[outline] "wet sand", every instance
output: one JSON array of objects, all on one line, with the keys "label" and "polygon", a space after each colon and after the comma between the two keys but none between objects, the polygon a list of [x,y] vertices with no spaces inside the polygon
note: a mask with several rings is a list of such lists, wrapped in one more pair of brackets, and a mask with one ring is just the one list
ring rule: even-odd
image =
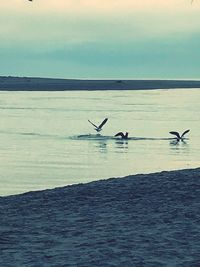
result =
[{"label": "wet sand", "polygon": [[0,232],[0,247],[1,253],[0,266],[71,266],[89,267],[100,266],[105,267],[109,266],[140,267],[172,266],[191,267],[199,266],[200,236],[200,168],[194,169],[165,172],[143,175],[133,175],[122,178],[103,180],[60,188],[35,192],[31,192],[20,195],[4,197],[0,198],[1,225]]},{"label": "wet sand", "polygon": [[19,91],[51,91],[80,90],[126,90],[139,90],[158,89],[189,88],[200,88],[200,81],[184,80],[93,80],[85,79],[81,80],[77,79],[64,79],[42,78],[22,77],[0,76],[0,90]]}]

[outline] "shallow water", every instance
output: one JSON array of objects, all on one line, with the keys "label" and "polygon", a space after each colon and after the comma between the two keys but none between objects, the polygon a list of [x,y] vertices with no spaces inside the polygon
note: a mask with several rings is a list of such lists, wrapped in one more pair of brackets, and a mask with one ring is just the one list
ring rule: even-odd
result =
[{"label": "shallow water", "polygon": [[[44,92],[0,92],[0,111],[1,115],[0,132],[0,195],[6,195],[61,186],[76,183],[82,183],[104,178],[116,177],[139,173],[147,173],[156,171],[198,167],[200,162],[200,111],[199,107],[200,93],[199,89],[172,90],[130,91],[108,91]],[[182,132],[187,129],[191,130],[186,136],[190,139],[183,142],[175,143],[168,139],[172,130]],[[101,137],[97,136],[92,125],[88,123],[88,119],[97,124],[107,117],[109,118],[101,133]],[[129,137],[139,137],[124,141],[115,139],[113,135],[120,131],[129,132]]]}]

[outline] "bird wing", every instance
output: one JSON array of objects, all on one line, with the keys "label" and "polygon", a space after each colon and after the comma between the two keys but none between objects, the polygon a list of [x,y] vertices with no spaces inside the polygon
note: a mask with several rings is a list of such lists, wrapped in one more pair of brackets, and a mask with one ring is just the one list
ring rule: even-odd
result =
[{"label": "bird wing", "polygon": [[171,131],[168,133],[175,135],[180,139],[181,138],[178,132],[172,131]]},{"label": "bird wing", "polygon": [[99,126],[100,127],[97,127],[101,129],[106,122],[107,122],[108,118],[105,118]]},{"label": "bird wing", "polygon": [[89,120],[87,121],[89,122],[96,128],[98,128],[98,126],[97,126]]},{"label": "bird wing", "polygon": [[181,138],[187,133],[191,130],[186,130],[186,132],[185,130],[181,136]]},{"label": "bird wing", "polygon": [[115,137],[119,136],[123,137],[125,135],[121,132],[117,132],[119,133],[115,134]]}]

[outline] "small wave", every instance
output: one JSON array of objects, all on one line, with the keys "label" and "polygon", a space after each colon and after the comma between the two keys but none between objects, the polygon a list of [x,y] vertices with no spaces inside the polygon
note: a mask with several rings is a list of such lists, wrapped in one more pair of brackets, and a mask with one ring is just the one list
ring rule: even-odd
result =
[{"label": "small wave", "polygon": [[95,134],[86,134],[84,135],[73,136],[69,138],[71,139],[76,140],[104,140],[113,139],[113,137],[111,136],[104,136],[99,134],[93,135]]},{"label": "small wave", "polygon": [[4,131],[0,131],[0,134],[12,135],[27,136],[47,138],[57,138],[57,139],[61,138],[65,139],[64,138],[66,139],[66,137],[64,136],[55,135],[51,134],[45,134],[33,132],[16,132]]},{"label": "small wave", "polygon": [[18,134],[27,136],[38,137],[42,138],[46,138],[50,139],[48,138],[55,139],[66,139],[66,136],[63,136],[51,134],[46,134],[31,132],[21,132],[23,133],[18,133]]},{"label": "small wave", "polygon": [[82,135],[74,136],[70,137],[70,139],[77,140],[115,140],[119,141],[123,140],[128,141],[134,140],[133,141],[146,140],[153,141],[169,140],[173,140],[176,138],[163,138],[155,137],[157,138],[151,137],[130,137],[127,139],[123,139],[113,136],[106,136],[98,134],[86,134]]}]

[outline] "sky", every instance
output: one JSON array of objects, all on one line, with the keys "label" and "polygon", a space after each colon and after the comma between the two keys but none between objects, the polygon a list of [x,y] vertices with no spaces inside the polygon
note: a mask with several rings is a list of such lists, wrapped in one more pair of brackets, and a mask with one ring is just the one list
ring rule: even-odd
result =
[{"label": "sky", "polygon": [[0,75],[9,76],[24,76],[43,77],[107,79],[118,78],[123,79],[200,79],[200,0],[194,0],[192,4],[190,0],[83,0],[35,0],[31,2],[27,0],[0,0]]}]

